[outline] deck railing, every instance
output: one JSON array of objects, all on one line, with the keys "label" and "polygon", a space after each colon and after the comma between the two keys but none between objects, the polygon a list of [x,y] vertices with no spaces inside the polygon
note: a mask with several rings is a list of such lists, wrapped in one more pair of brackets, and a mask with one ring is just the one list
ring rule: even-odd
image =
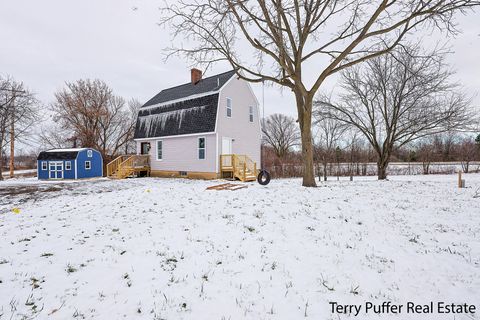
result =
[{"label": "deck railing", "polygon": [[107,177],[111,176],[117,171],[118,171],[120,164],[126,160],[127,158],[131,156],[132,155],[122,155],[120,156],[119,156],[109,163],[107,165]]},{"label": "deck railing", "polygon": [[107,176],[110,177],[114,176],[118,178],[122,179],[128,176],[137,171],[142,170],[149,169],[149,155],[123,155],[118,157],[107,165]]},{"label": "deck railing", "polygon": [[256,162],[253,161],[246,155],[228,154],[220,155],[220,172],[222,176],[226,172],[231,172],[233,177],[237,177],[242,181],[252,180],[251,176],[256,177],[258,173],[257,168]]}]

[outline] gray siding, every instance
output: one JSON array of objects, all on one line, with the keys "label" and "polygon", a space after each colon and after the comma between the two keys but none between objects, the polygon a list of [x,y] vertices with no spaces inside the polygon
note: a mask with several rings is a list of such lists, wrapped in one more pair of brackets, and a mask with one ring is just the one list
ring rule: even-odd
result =
[{"label": "gray siding", "polygon": [[[228,137],[234,139],[232,146],[232,150],[234,154],[244,154],[250,157],[253,161],[257,162],[257,168],[260,168],[261,138],[261,132],[259,114],[259,106],[247,82],[238,79],[235,77],[227,83],[220,93],[217,117],[217,127],[216,131],[218,137],[219,155],[222,154],[222,137]],[[232,117],[228,118],[226,114],[227,97],[232,99]],[[249,106],[254,106],[254,122],[249,121]]]},{"label": "gray siding", "polygon": [[[198,172],[216,172],[216,137],[215,133],[209,133],[204,135],[165,137],[155,139],[141,140],[137,140],[137,154],[140,154],[140,150],[141,142],[151,142],[150,157],[151,170],[177,171]],[[198,138],[206,137],[206,159],[202,160],[198,159]],[[157,140],[163,140],[163,158],[161,161],[157,160]]]}]

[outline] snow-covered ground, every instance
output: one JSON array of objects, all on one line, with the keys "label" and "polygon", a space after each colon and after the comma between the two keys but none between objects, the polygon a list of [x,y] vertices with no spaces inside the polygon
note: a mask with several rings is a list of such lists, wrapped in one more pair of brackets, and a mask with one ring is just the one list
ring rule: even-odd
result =
[{"label": "snow-covered ground", "polygon": [[[14,173],[15,177],[19,177],[32,176],[36,175],[37,171],[37,169],[25,169],[23,170],[15,170]],[[3,171],[2,174],[5,179],[8,179],[9,177],[10,172],[8,171]]]},{"label": "snow-covered ground", "polygon": [[[247,188],[235,191],[206,191],[205,187],[221,182],[149,178],[112,181],[105,179],[63,183],[38,181],[34,179],[15,179],[0,183],[0,319],[21,319],[35,316],[39,319],[299,319],[334,319],[355,318],[331,313],[329,302],[356,303],[392,301],[396,303],[440,301],[476,304],[477,313],[473,315],[455,315],[455,319],[480,319],[480,197],[474,197],[480,185],[480,174],[465,175],[467,189],[457,189],[457,176],[399,176],[380,182],[371,177],[353,181],[332,179],[316,188],[303,188],[299,179],[273,181],[266,188],[252,182]],[[454,319],[453,315],[362,315],[356,318],[391,319]]]}]

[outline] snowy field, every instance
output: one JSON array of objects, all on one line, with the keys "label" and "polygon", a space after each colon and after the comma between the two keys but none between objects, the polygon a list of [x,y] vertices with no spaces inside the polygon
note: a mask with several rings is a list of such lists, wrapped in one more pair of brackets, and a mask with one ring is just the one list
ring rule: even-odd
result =
[{"label": "snowy field", "polygon": [[[456,176],[399,176],[378,183],[373,177],[352,181],[332,179],[314,189],[300,187],[300,180],[274,180],[267,188],[251,182],[246,189],[234,191],[205,191],[206,187],[220,182],[149,178],[114,181],[104,179],[63,183],[52,182],[40,183],[34,179],[13,179],[0,183],[0,319],[220,319],[480,319],[480,194],[475,197],[480,184],[480,174],[465,175],[467,189],[456,189]],[[476,304],[476,315],[379,315],[345,316],[331,313],[329,302],[349,303],[382,302],[388,300],[398,303],[439,301]]]},{"label": "snowy field", "polygon": [[[14,170],[14,174],[19,174],[32,173],[36,173],[37,171],[37,169],[26,169],[22,170]],[[8,175],[9,173],[9,171],[2,171],[3,176],[4,175]]]}]

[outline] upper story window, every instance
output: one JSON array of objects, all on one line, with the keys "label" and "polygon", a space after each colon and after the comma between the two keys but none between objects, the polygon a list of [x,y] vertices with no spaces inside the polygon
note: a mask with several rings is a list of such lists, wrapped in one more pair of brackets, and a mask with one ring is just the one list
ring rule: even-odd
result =
[{"label": "upper story window", "polygon": [[254,108],[255,107],[251,106],[249,108],[249,121],[253,123],[254,121]]},{"label": "upper story window", "polygon": [[91,150],[87,150],[87,157],[91,158],[92,156],[93,158],[93,151]]},{"label": "upper story window", "polygon": [[157,160],[162,160],[163,158],[163,142],[162,140],[158,140],[157,143]]},{"label": "upper story window", "polygon": [[91,168],[91,161],[85,161],[85,168],[86,170],[90,170]]},{"label": "upper story window", "polygon": [[65,164],[65,170],[71,170],[71,161],[66,161]]},{"label": "upper story window", "polygon": [[226,113],[227,117],[232,117],[232,100],[231,98],[227,98]]},{"label": "upper story window", "polygon": [[205,159],[206,155],[206,142],[204,137],[202,137],[198,139],[198,158],[202,160],[203,159]]},{"label": "upper story window", "polygon": [[41,164],[42,170],[47,170],[47,161],[42,161]]}]

